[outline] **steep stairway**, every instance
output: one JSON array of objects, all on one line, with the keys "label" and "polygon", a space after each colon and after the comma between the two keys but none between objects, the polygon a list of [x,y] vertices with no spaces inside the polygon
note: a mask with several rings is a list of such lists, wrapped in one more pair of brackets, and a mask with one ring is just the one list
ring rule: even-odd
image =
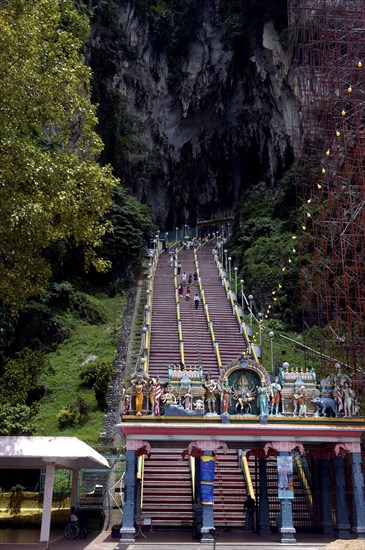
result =
[{"label": "steep stairway", "polygon": [[217,459],[215,467],[214,500],[214,523],[216,527],[223,527],[228,526],[232,527],[243,528],[245,524],[245,514],[243,510],[244,502],[247,495],[246,483],[238,461],[237,450],[229,448],[226,454],[222,451],[217,451]]},{"label": "steep stairway", "polygon": [[153,448],[150,458],[145,460],[144,465],[144,474],[142,514],[151,517],[153,526],[176,527],[191,526],[193,522],[193,504],[191,478],[189,460],[182,458],[182,449],[166,448]]},{"label": "steep stairway", "polygon": [[220,354],[223,366],[225,366],[239,357],[247,350],[247,346],[231,308],[230,302],[227,300],[212,253],[212,246],[208,245],[200,248],[197,253],[201,278],[207,304],[209,308],[210,318],[213,324],[216,339],[219,345]]},{"label": "steep stairway", "polygon": [[[204,310],[201,301],[196,311],[193,298],[194,296],[200,290],[194,285],[194,280],[190,286],[190,301],[186,300],[186,288],[185,286],[184,296],[180,300],[180,312],[184,345],[185,363],[187,366],[196,365],[201,365],[204,373],[210,372],[212,378],[217,379],[219,375],[219,369],[215,353]],[[194,254],[193,250],[184,250],[179,253],[178,258],[181,263],[181,272],[186,272],[188,277],[194,274],[195,270]],[[178,282],[181,282],[181,274],[178,278]]]},{"label": "steep stairway", "polygon": [[167,365],[176,363],[180,364],[180,346],[179,342],[173,270],[170,266],[168,253],[163,252],[160,257],[156,269],[153,286],[152,305],[151,337],[150,344],[149,375],[155,378],[158,376],[163,379],[167,379]]}]

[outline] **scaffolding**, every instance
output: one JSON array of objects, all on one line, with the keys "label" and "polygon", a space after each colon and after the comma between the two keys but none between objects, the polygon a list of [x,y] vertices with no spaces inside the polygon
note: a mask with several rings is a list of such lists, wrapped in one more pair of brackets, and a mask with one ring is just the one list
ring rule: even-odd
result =
[{"label": "scaffolding", "polygon": [[330,374],[341,367],[364,392],[365,353],[365,5],[364,0],[288,0],[289,33],[293,56],[293,83],[301,114],[293,120],[294,147],[297,159],[297,185],[300,217],[298,243],[302,296],[304,329],[314,336],[312,345],[321,352],[321,371]]}]

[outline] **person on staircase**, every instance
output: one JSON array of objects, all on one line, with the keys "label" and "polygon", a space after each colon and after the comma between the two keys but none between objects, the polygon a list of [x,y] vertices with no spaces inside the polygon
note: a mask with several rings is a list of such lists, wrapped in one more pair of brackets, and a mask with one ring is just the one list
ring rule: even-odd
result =
[{"label": "person on staircase", "polygon": [[189,301],[190,299],[190,286],[188,286],[186,292],[186,301]]},{"label": "person on staircase", "polygon": [[194,297],[194,301],[195,309],[197,310],[199,306],[200,298],[199,294],[197,292],[196,295]]},{"label": "person on staircase", "polygon": [[183,297],[184,291],[183,285],[180,283],[178,287],[178,294],[180,298]]},{"label": "person on staircase", "polygon": [[182,263],[178,262],[177,267],[177,275],[180,275],[181,271],[181,264]]},{"label": "person on staircase", "polygon": [[188,279],[188,284],[191,285],[192,283],[192,275],[190,272]]},{"label": "person on staircase", "polygon": [[193,276],[193,278],[195,286],[198,286],[198,276],[196,272],[195,272]]},{"label": "person on staircase", "polygon": [[187,277],[186,272],[183,272],[182,277],[182,283],[185,287],[187,281]]}]

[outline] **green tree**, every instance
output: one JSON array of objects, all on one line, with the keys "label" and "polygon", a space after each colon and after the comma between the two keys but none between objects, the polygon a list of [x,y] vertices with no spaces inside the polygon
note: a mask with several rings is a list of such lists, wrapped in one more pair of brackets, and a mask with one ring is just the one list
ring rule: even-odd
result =
[{"label": "green tree", "polygon": [[90,84],[91,72],[84,62],[83,48],[89,32],[88,19],[76,11],[72,0],[13,0],[2,4],[0,15],[0,268],[0,299],[14,311],[22,307],[29,297],[38,294],[44,289],[50,274],[50,267],[43,253],[50,244],[67,238],[83,248],[86,269],[93,264],[97,270],[106,269],[106,262],[97,257],[95,249],[99,244],[109,225],[101,218],[111,202],[111,194],[118,181],[112,176],[110,167],[101,167],[96,161],[102,149],[102,142],[94,130],[97,121],[94,107],[90,101]]},{"label": "green tree", "polygon": [[141,205],[137,199],[125,193],[119,186],[113,193],[113,204],[109,214],[109,218],[113,226],[113,233],[105,235],[102,251],[104,257],[108,259],[112,264],[114,273],[118,273],[129,267],[133,267],[139,263],[141,258],[141,252],[144,245],[148,244],[151,237],[155,232],[156,228],[152,222],[150,209],[145,205]]},{"label": "green tree", "polygon": [[35,411],[33,407],[29,407],[25,405],[16,405],[12,406],[8,404],[0,405],[0,436],[28,435],[32,435],[35,431],[34,419]]},{"label": "green tree", "polygon": [[9,359],[5,362],[0,380],[0,404],[9,404],[13,406],[29,404],[30,393],[38,388],[38,381],[41,374],[48,372],[52,372],[52,368],[49,359],[44,353],[30,350],[26,348],[17,354],[15,358]]}]

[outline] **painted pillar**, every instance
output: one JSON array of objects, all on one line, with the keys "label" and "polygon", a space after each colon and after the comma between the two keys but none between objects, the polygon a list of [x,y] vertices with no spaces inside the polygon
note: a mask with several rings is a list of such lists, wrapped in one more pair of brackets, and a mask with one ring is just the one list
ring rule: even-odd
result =
[{"label": "painted pillar", "polygon": [[200,459],[200,487],[202,511],[201,543],[209,543],[214,542],[212,531],[214,532],[214,490],[215,458],[213,451],[204,451]]},{"label": "painted pillar", "polygon": [[260,482],[259,489],[259,529],[261,534],[270,534],[271,531],[270,527],[269,506],[268,494],[267,489],[267,478],[266,457],[259,457],[259,478]]},{"label": "painted pillar", "polygon": [[149,451],[150,451],[150,445],[144,441],[138,440],[127,440],[126,445],[126,452],[125,459],[126,463],[125,478],[125,498],[123,512],[123,523],[120,531],[121,537],[121,542],[133,544],[135,541],[135,532],[136,498],[137,480],[136,473],[137,457]]},{"label": "painted pillar", "polygon": [[337,514],[336,519],[336,534],[339,539],[350,539],[350,525],[348,517],[347,503],[346,498],[346,488],[344,470],[344,458],[341,456],[335,456],[333,460],[335,473],[336,501],[336,510]]},{"label": "painted pillar", "polygon": [[40,542],[45,544],[46,549],[48,549],[48,546],[50,535],[51,513],[52,509],[53,489],[54,483],[55,463],[46,463],[46,472],[44,490],[43,511],[42,516],[40,538]]},{"label": "painted pillar", "polygon": [[194,508],[195,530],[195,536],[196,540],[200,540],[201,536],[201,529],[203,521],[202,514],[201,496],[200,483],[200,459],[197,457],[194,458],[195,464],[195,495]]},{"label": "painted pillar", "polygon": [[321,497],[322,519],[323,521],[322,526],[322,530],[323,534],[330,536],[334,536],[334,527],[332,517],[332,506],[330,486],[329,466],[329,462],[328,458],[321,458],[319,461],[320,478],[321,486]]},{"label": "painted pillar", "polygon": [[361,539],[365,539],[365,512],[364,489],[364,478],[361,466],[361,452],[360,445],[358,445],[359,448],[357,452],[352,452],[350,455],[352,470],[353,498],[353,522],[352,531],[355,537]]},{"label": "painted pillar", "polygon": [[199,514],[201,513],[201,543],[214,544],[214,484],[215,462],[215,451],[219,448],[223,448],[226,453],[227,446],[224,442],[213,440],[199,440],[190,443],[186,452],[191,456],[199,457],[199,477],[200,481],[197,496],[200,493],[201,512],[199,508]]},{"label": "painted pillar", "polygon": [[[281,535],[281,543],[296,543],[295,535],[296,531],[293,525],[292,500],[294,499],[294,494],[292,498],[280,498],[281,520],[281,525],[279,528]],[[280,451],[278,456],[283,456],[289,458],[292,462],[292,456],[290,452]]]},{"label": "painted pillar", "polygon": [[[281,543],[292,544],[296,543],[295,535],[296,531],[293,525],[292,500],[294,499],[294,494],[293,489],[289,487],[284,490],[280,488],[280,484],[278,479],[278,487],[280,503],[281,514],[279,530],[281,534]],[[304,454],[304,448],[301,443],[293,441],[275,441],[277,442],[267,443],[264,448],[265,452],[269,454],[270,450],[274,450],[279,457],[287,457],[292,466],[292,451],[298,448],[301,453]]]}]

